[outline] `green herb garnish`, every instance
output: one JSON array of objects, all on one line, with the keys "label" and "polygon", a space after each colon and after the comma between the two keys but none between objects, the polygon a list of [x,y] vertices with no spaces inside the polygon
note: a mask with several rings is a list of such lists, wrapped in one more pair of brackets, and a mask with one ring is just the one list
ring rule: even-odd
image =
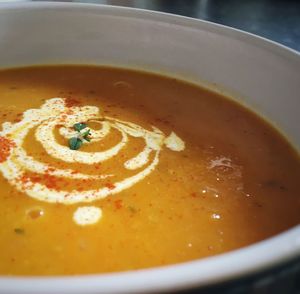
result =
[{"label": "green herb garnish", "polygon": [[91,140],[90,136],[91,134],[90,129],[88,129],[83,132],[80,132],[83,130],[88,127],[87,126],[85,123],[77,123],[73,125],[74,130],[78,131],[76,136],[69,139],[69,146],[71,150],[78,150],[82,145],[84,140],[88,142],[92,141]]},{"label": "green herb garnish", "polygon": [[79,132],[87,127],[88,126],[84,123],[77,123],[73,125],[74,130],[78,131]]},{"label": "green herb garnish", "polygon": [[14,231],[16,234],[20,234],[20,235],[25,233],[25,230],[21,228],[15,228]]},{"label": "green herb garnish", "polygon": [[69,145],[70,149],[74,150],[78,150],[81,146],[83,142],[82,141],[80,138],[76,137],[73,137],[69,139]]},{"label": "green herb garnish", "polygon": [[137,209],[133,206],[128,206],[129,211],[132,213],[136,213],[137,211]]},{"label": "green herb garnish", "polygon": [[90,130],[89,128],[88,130],[82,133],[81,136],[86,140],[89,142],[90,140],[89,136],[91,135]]}]

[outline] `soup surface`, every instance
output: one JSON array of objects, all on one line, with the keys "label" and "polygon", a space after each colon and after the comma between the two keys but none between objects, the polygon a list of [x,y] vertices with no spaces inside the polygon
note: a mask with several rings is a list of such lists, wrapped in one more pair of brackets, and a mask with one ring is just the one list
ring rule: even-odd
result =
[{"label": "soup surface", "polygon": [[142,72],[113,68],[81,66],[41,66],[0,71],[0,201],[0,275],[59,275],[97,273],[130,270],[176,263],[210,256],[245,246],[271,236],[300,223],[300,201],[298,184],[300,176],[299,157],[278,133],[254,114],[219,94],[176,79]]}]

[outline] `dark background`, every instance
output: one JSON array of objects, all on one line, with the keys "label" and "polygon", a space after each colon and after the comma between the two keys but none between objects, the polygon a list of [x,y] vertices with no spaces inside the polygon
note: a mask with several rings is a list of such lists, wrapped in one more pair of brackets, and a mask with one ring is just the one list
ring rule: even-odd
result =
[{"label": "dark background", "polygon": [[265,37],[294,49],[300,52],[300,0],[106,0],[75,0],[70,2],[79,2],[105,4],[139,8],[159,11],[187,16],[206,20],[240,29]]}]

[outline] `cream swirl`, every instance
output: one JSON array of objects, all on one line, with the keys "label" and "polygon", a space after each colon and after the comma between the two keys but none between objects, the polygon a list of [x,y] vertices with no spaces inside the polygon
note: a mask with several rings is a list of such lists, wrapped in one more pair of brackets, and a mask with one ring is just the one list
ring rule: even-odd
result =
[{"label": "cream swirl", "polygon": [[[184,143],[173,131],[167,138],[164,133],[153,125],[151,130],[147,130],[136,124],[109,117],[101,117],[100,108],[93,106],[77,106],[67,107],[65,98],[53,98],[48,100],[38,109],[30,109],[24,112],[22,120],[16,123],[3,123],[0,136],[12,142],[7,158],[0,163],[0,170],[9,183],[29,196],[38,200],[53,203],[71,204],[95,201],[120,192],[131,187],[142,180],[153,171],[159,162],[159,155],[164,145],[174,151],[182,151],[185,147]],[[134,157],[124,162],[124,168],[130,170],[143,169],[132,175],[119,181],[112,183],[111,187],[104,187],[82,191],[75,190],[67,191],[60,190],[47,186],[41,182],[32,181],[30,177],[24,182],[20,180],[27,172],[33,172],[42,176],[46,174],[60,178],[75,179],[98,180],[114,176],[109,174],[90,175],[77,172],[71,169],[61,169],[39,161],[28,155],[23,147],[25,139],[29,131],[35,127],[35,137],[41,144],[49,156],[68,163],[77,163],[91,165],[106,161],[116,156],[128,143],[130,137],[143,138],[146,146]],[[99,130],[91,129],[92,143],[96,144],[102,140],[114,129],[121,134],[121,139],[116,145],[104,151],[96,152],[89,152],[74,150],[57,142],[54,130],[59,126],[59,134],[67,139],[75,135],[72,126],[78,122],[94,120],[102,126]],[[83,144],[90,144],[88,141]]]}]

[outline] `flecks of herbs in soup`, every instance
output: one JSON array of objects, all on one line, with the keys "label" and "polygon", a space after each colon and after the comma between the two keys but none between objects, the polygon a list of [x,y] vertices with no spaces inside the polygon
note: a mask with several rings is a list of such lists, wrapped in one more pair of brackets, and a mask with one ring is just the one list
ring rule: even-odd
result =
[{"label": "flecks of herbs in soup", "polygon": [[171,264],[218,254],[253,243],[278,233],[300,222],[300,200],[297,183],[300,177],[299,157],[278,133],[254,114],[219,94],[172,78],[137,71],[100,67],[76,66],[43,66],[0,71],[0,189],[0,275],[60,275],[119,271]]}]

